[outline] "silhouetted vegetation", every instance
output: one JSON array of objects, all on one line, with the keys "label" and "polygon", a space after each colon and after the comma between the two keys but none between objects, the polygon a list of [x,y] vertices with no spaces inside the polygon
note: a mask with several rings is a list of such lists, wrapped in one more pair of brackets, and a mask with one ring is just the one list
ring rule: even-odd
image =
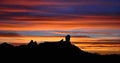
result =
[{"label": "silhouetted vegetation", "polygon": [[120,63],[120,55],[103,55],[95,54],[83,51],[74,45],[70,43],[70,36],[68,36],[70,35],[66,36],[66,41],[61,40],[58,42],[46,42],[37,44],[37,42],[32,40],[26,45],[14,46],[6,43],[2,43],[0,46],[0,56],[1,60],[0,58],[1,62],[3,59],[4,63],[9,60],[10,63],[13,62],[17,62],[15,63],[19,62],[23,63],[27,61],[28,62],[36,63],[40,63],[44,62],[43,63],[47,62],[51,63],[55,62],[54,63],[62,62],[61,63],[69,62],[78,63]]}]

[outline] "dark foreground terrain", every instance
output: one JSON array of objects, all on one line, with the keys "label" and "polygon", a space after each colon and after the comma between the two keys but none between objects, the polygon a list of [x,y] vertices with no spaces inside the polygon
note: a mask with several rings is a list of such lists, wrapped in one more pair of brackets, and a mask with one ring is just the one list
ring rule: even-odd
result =
[{"label": "dark foreground terrain", "polygon": [[76,46],[71,44],[70,42],[62,41],[62,40],[58,42],[47,42],[38,44],[35,42],[31,40],[29,44],[25,45],[18,46],[14,46],[6,43],[2,43],[0,46],[0,61],[1,61],[0,63],[7,63],[5,62],[14,63],[12,62],[17,63],[23,63],[27,62],[36,63],[67,63],[69,62],[72,63],[70,62],[75,63],[120,63],[120,55],[104,55],[94,54],[86,52],[85,52],[81,50],[77,47]]}]

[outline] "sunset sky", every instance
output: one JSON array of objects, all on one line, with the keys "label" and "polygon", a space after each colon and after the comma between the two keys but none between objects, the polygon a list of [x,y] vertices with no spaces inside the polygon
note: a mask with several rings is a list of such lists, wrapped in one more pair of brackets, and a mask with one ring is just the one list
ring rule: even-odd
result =
[{"label": "sunset sky", "polygon": [[[90,51],[95,51],[95,49],[98,49],[98,51],[113,51],[109,53],[116,53],[120,54],[120,0],[0,0],[0,43],[4,42],[15,43],[28,43],[31,39],[35,40],[39,42],[48,41],[58,41],[68,34],[69,34],[72,36],[71,41],[74,44],[82,48],[83,50]],[[84,47],[81,46],[86,46],[86,48]],[[88,50],[87,48],[88,46],[89,48]],[[96,44],[93,46],[91,45]],[[113,50],[114,48],[114,52]]]}]

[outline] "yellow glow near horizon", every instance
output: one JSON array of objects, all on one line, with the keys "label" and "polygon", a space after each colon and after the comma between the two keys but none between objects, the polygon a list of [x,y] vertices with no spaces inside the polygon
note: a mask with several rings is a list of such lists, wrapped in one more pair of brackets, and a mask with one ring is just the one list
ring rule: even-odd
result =
[{"label": "yellow glow near horizon", "polygon": [[[96,43],[98,39],[90,38],[84,38],[76,37],[72,37],[71,40],[72,44],[76,45],[77,46],[81,49],[85,51],[91,52],[92,53],[107,54],[112,54],[112,51],[114,52],[113,53],[118,54],[120,54],[119,52],[120,50],[119,46],[120,46],[119,44],[108,44],[110,43],[106,44],[101,44],[103,43],[99,44],[93,44]],[[39,43],[46,42],[44,41],[50,42],[61,41],[59,40],[64,39],[65,41],[64,37],[10,37],[12,38],[8,37],[0,37],[0,39],[4,39],[2,40],[0,40],[0,42],[5,42],[14,43],[12,44],[17,43],[15,45],[21,44],[25,44],[29,43],[30,40],[33,40],[38,42]],[[76,42],[78,43],[73,43]],[[114,49],[114,51],[112,50]]]}]

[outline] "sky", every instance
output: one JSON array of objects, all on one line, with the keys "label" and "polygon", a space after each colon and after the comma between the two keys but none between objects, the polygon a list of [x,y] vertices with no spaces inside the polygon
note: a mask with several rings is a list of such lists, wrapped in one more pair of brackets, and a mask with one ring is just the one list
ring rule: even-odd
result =
[{"label": "sky", "polygon": [[[114,49],[120,54],[120,48],[119,50],[120,44],[120,0],[0,0],[0,42],[21,43],[28,43],[31,39],[35,40],[39,42],[46,41],[58,41],[62,39],[63,38],[68,34],[69,34],[72,36],[71,41],[72,42],[78,46],[79,46],[83,47],[80,44],[82,43],[91,45],[90,44],[92,43],[97,44],[97,49],[99,49],[104,46],[107,46],[107,48],[103,48],[105,52],[108,47],[108,43],[109,45],[109,47],[113,47],[112,49]],[[92,49],[92,52],[94,48],[95,51],[95,47]],[[112,45],[110,44],[115,44],[117,45]],[[110,51],[111,49],[110,48],[108,50]],[[102,45],[102,46],[100,45],[101,43]],[[84,50],[86,49],[84,48],[83,48]],[[91,49],[88,49],[90,50],[91,52]]]}]

